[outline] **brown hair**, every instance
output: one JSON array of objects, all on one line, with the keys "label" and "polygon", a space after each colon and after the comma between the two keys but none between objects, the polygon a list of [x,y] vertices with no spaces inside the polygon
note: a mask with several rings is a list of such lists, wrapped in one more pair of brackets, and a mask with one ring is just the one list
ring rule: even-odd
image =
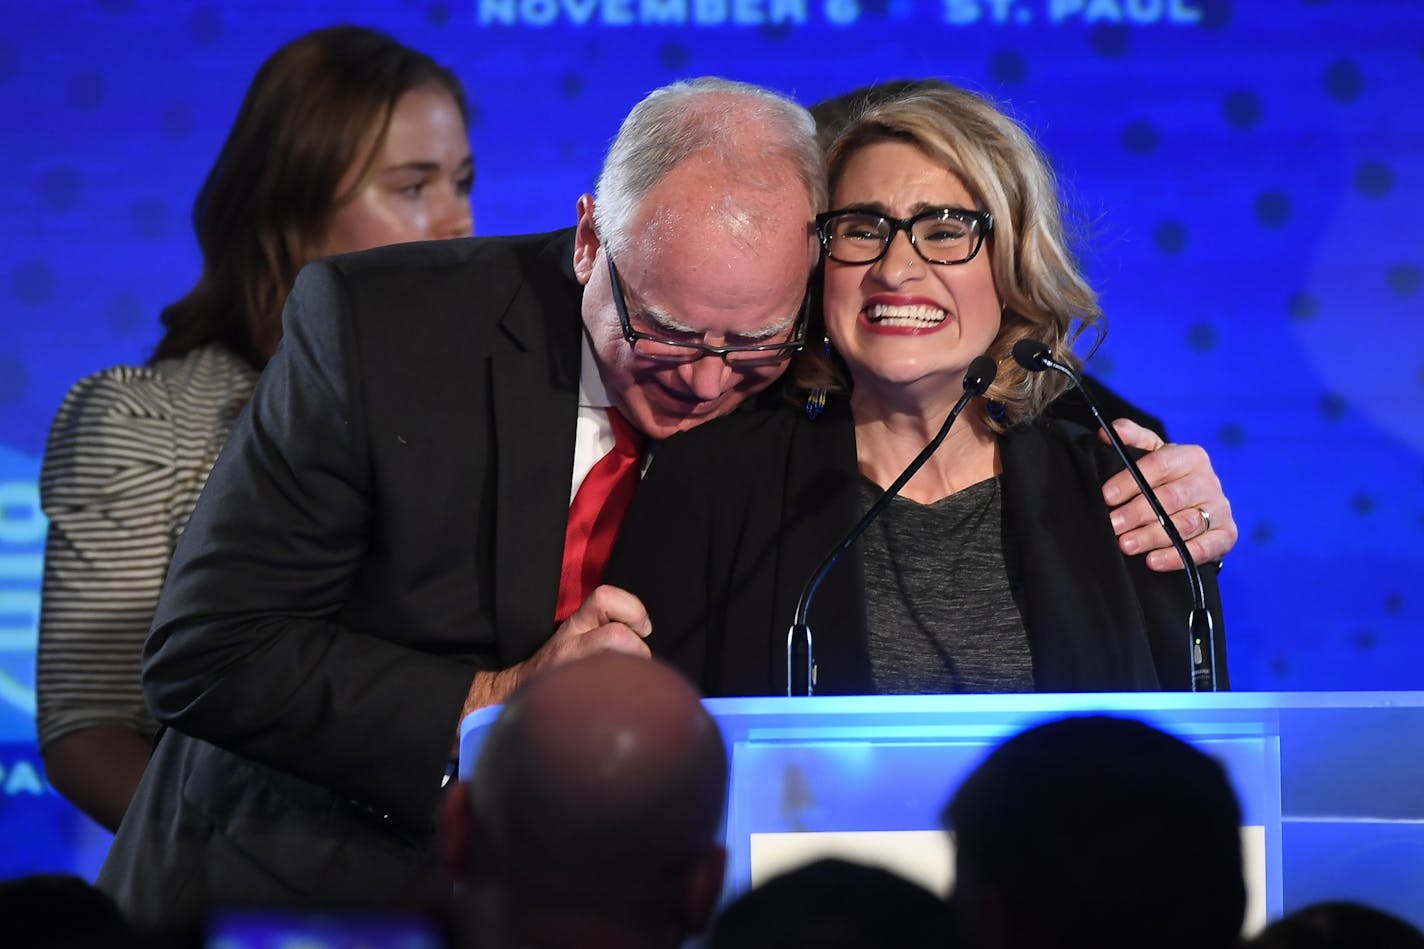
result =
[{"label": "brown hair", "polygon": [[447,90],[468,122],[468,107],[461,83],[449,69],[378,31],[356,26],[336,26],[307,33],[281,47],[263,63],[248,89],[231,131],[195,202],[192,221],[203,258],[202,276],[188,294],[161,312],[165,332],[151,359],[177,357],[206,344],[219,342],[259,369],[273,354],[281,335],[281,309],[300,269],[318,253],[337,201],[336,187],[367,148],[383,139],[395,104],[404,93],[433,82]]},{"label": "brown hair", "polygon": [[[830,147],[828,158],[829,181],[832,194],[852,155],[872,144],[889,141],[913,145],[960,177],[979,208],[993,215],[994,225],[983,252],[990,253],[995,284],[1005,305],[1002,328],[987,353],[999,363],[999,376],[986,395],[1003,406],[1003,415],[988,418],[991,428],[1001,431],[1036,417],[1068,384],[1058,373],[1028,373],[1011,358],[1012,345],[1020,339],[1035,338],[1050,346],[1057,360],[1079,369],[1080,361],[1070,348],[1084,330],[1102,320],[1095,293],[1086,282],[1068,246],[1055,179],[1049,163],[1023,127],[982,96],[947,84],[923,84],[903,96],[874,104],[853,117]],[[801,391],[821,387],[833,391],[848,391],[849,381],[834,356],[813,345],[799,354],[792,368],[793,386]],[[807,335],[817,338],[825,329],[817,307],[817,321]]]}]

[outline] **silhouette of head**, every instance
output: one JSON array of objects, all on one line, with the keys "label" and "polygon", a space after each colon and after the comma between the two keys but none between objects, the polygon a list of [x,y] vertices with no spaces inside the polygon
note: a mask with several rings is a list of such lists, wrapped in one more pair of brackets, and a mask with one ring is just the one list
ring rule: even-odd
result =
[{"label": "silhouette of head", "polygon": [[1238,802],[1220,764],[1192,746],[1139,721],[1102,716],[1064,718],[1028,729],[995,749],[958,788],[943,815],[956,840],[956,911],[970,946],[990,946],[1188,949],[1223,949],[1237,945],[1245,913]]},{"label": "silhouette of head", "polygon": [[536,674],[515,693],[491,728],[468,789],[472,824],[466,878],[497,893],[513,939],[551,944],[594,945],[593,926],[602,925],[643,933],[637,944],[673,944],[707,924],[720,892],[726,857],[718,836],[727,787],[727,758],[720,734],[693,685],[677,671],[658,661],[604,652]]},{"label": "silhouette of head", "polygon": [[1424,933],[1399,917],[1360,903],[1345,901],[1329,901],[1309,905],[1295,911],[1270,924],[1248,943],[1250,949],[1424,949]]},{"label": "silhouette of head", "polygon": [[708,949],[857,949],[864,946],[927,947],[943,949],[948,931],[948,908],[940,897],[888,870],[837,859],[822,859],[782,874],[743,894],[720,914],[711,931]]}]

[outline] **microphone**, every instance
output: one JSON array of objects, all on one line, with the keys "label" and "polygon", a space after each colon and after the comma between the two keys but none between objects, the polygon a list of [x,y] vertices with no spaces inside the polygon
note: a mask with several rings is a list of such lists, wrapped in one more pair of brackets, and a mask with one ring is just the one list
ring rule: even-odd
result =
[{"label": "microphone", "polygon": [[1213,618],[1206,606],[1204,588],[1200,572],[1178,531],[1113,427],[1105,419],[1099,407],[1077,373],[1067,366],[1054,360],[1048,346],[1038,340],[1020,339],[1013,347],[1013,356],[1020,366],[1031,372],[1051,370],[1067,376],[1089,407],[1094,417],[1131,475],[1184,564],[1193,603],[1188,619],[1192,691],[1217,691],[1217,681]]},{"label": "microphone", "polygon": [[[997,367],[993,359],[981,354],[970,363],[963,381],[964,392],[951,410],[944,423],[927,445],[874,503],[845,537],[835,545],[812,574],[801,592],[787,639],[787,695],[813,695],[816,673],[811,630],[807,618],[811,602],[822,581],[842,556],[905,485],[923,466],[946,437],[953,423],[971,399],[983,395],[996,376]],[[796,661],[798,652],[804,649],[801,662]]]}]

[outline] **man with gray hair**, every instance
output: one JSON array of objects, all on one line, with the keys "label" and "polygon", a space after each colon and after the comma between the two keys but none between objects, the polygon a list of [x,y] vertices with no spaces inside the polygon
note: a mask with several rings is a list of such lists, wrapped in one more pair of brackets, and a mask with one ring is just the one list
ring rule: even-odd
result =
[{"label": "man with gray hair", "polygon": [[456,912],[469,944],[618,949],[670,949],[707,926],[721,891],[727,853],[717,836],[727,792],[728,763],[722,737],[691,682],[668,664],[603,652],[544,671],[527,681],[505,705],[483,744],[472,780],[447,792],[441,829],[442,851],[460,885]]},{"label": "man with gray hair", "polygon": [[460,721],[473,709],[502,702],[531,672],[599,651],[648,656],[649,619],[634,596],[596,584],[619,516],[605,501],[628,498],[641,469],[642,436],[658,439],[726,413],[776,378],[799,345],[808,279],[818,256],[811,221],[824,204],[824,170],[810,115],[788,99],[745,84],[707,78],[659,89],[634,108],[613,146],[594,196],[579,198],[577,227],[554,234],[409,244],[318,261],[304,270],[286,305],[284,339],[224,450],[174,556],[143,658],[144,694],[166,728],[98,882],[130,916],[147,923],[186,923],[215,903],[370,906],[421,898],[434,866],[433,815]]},{"label": "man with gray hair", "polygon": [[595,193],[578,199],[576,228],[550,234],[405,244],[317,261],[303,270],[284,311],[284,337],[215,466],[173,558],[142,661],[145,698],[165,729],[97,883],[130,915],[145,924],[186,923],[215,903],[374,905],[420,896],[434,865],[432,818],[460,721],[472,710],[504,701],[531,672],[604,650],[646,657],[650,618],[636,597],[597,582],[643,464],[645,444],[725,414],[774,381],[803,341],[808,280],[818,256],[812,219],[825,205],[824,171],[811,117],[793,101],[750,85],[705,78],[656,90],[632,110],[612,148]]}]

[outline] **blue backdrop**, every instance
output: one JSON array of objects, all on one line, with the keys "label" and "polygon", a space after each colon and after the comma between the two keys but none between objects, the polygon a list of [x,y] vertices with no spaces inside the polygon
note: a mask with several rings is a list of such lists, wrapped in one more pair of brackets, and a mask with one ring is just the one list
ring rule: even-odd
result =
[{"label": "blue backdrop", "polygon": [[1089,233],[1088,269],[1101,293],[1112,329],[1090,370],[1167,421],[1174,439],[1206,444],[1225,483],[1243,534],[1221,577],[1228,616],[1231,676],[1238,690],[1424,689],[1424,462],[1424,227],[1424,2],[1392,0],[340,0],[185,4],[143,0],[12,0],[0,14],[0,93],[5,129],[0,170],[0,688],[0,876],[41,868],[92,872],[107,840],[45,788],[33,743],[33,661],[44,529],[34,486],[48,423],[70,383],[109,364],[144,360],[157,337],[157,311],[192,285],[199,262],[187,215],[256,67],[277,45],[315,26],[351,21],[381,27],[452,66],[468,86],[474,108],[476,231],[488,235],[568,226],[623,113],[650,88],[679,77],[712,73],[766,84],[808,103],[878,80],[936,75],[991,93],[1029,125],[1048,150]]}]

